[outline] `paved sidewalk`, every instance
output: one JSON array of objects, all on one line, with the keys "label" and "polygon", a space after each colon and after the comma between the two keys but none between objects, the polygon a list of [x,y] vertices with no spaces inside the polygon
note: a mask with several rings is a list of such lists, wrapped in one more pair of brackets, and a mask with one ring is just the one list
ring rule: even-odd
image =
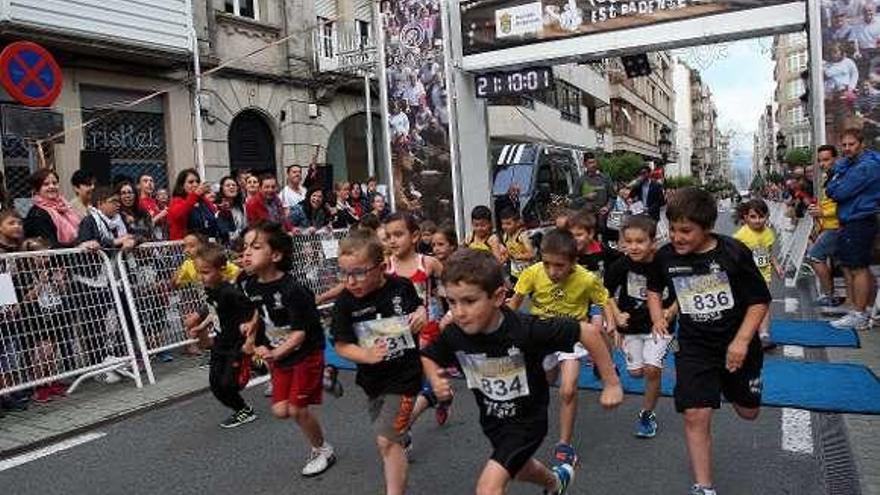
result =
[{"label": "paved sidewalk", "polygon": [[[843,414],[842,416],[848,432],[848,437],[854,460],[859,473],[862,495],[880,495],[880,433],[880,416]],[[880,328],[875,328],[868,331],[859,333],[862,347],[858,349],[846,348],[828,348],[827,353],[830,362],[851,362],[863,364],[871,369],[876,374],[880,374]]]},{"label": "paved sidewalk", "polygon": [[46,404],[31,403],[25,412],[7,412],[5,417],[0,418],[0,459],[45,443],[49,443],[91,428],[112,420],[156,407],[165,403],[190,396],[208,388],[208,369],[200,365],[204,358],[188,358],[177,355],[172,363],[153,363],[157,380],[155,385],[149,385],[144,374],[144,388],[138,389],[132,380],[126,379],[114,384],[102,384],[90,379],[83,382],[74,393],[67,397],[56,399]]}]

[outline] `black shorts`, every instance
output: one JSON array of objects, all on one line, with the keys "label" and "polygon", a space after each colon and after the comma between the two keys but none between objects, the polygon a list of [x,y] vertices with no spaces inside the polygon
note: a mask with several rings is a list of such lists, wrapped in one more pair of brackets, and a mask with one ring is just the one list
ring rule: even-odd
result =
[{"label": "black shorts", "polygon": [[676,410],[680,413],[692,408],[710,407],[716,409],[720,407],[721,393],[729,401],[742,407],[757,408],[761,404],[763,355],[760,340],[756,338],[750,343],[748,352],[741,368],[732,374],[726,370],[726,349],[707,354],[685,353],[680,352],[676,354],[676,383],[674,393]]},{"label": "black shorts", "polygon": [[837,261],[844,267],[855,269],[868,267],[873,262],[873,245],[877,230],[877,223],[875,218],[872,214],[870,217],[856,220],[841,224],[839,231]]},{"label": "black shorts", "polygon": [[540,447],[548,431],[548,423],[545,418],[543,421],[537,421],[526,423],[508,423],[488,431],[484,429],[484,432],[490,441],[493,449],[490,459],[495,461],[504,467],[513,479]]}]

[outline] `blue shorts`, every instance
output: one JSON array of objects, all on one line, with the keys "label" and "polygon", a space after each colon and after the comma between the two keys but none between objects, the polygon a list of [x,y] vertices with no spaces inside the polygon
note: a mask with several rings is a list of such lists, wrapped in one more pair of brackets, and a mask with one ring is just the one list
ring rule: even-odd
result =
[{"label": "blue shorts", "polygon": [[809,261],[822,263],[827,261],[831,258],[838,258],[839,231],[835,229],[822,231],[808,252],[807,257]]},{"label": "blue shorts", "polygon": [[867,218],[860,219],[841,224],[838,242],[838,262],[843,266],[849,268],[866,268],[872,263],[873,258],[872,254],[874,241],[877,231],[876,219],[873,215]]}]

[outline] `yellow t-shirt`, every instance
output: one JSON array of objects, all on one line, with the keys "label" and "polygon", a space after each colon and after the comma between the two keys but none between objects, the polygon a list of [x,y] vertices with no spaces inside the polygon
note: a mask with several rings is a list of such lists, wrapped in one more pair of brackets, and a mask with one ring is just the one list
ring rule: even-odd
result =
[{"label": "yellow t-shirt", "polygon": [[485,241],[480,240],[476,239],[474,234],[472,233],[466,238],[465,247],[475,250],[480,251],[484,251],[492,254],[492,249],[490,246],[488,241],[494,236],[494,234]]},{"label": "yellow t-shirt", "polygon": [[533,260],[523,260],[517,259],[529,252],[530,243],[526,229],[522,229],[512,235],[504,234],[502,238],[502,242],[506,249],[509,255],[510,265],[510,274],[515,277],[519,277],[523,270],[533,263]]},{"label": "yellow t-shirt", "polygon": [[[177,271],[177,284],[182,285],[196,283],[201,283],[199,278],[193,259],[186,259]],[[222,271],[223,279],[229,282],[235,282],[240,271],[239,267],[230,262],[227,262]]]},{"label": "yellow t-shirt", "polygon": [[598,276],[579,265],[575,265],[572,273],[559,284],[553,282],[546,273],[543,263],[539,262],[527,268],[522,272],[514,289],[517,294],[531,297],[531,314],[541,317],[565,316],[581,320],[586,319],[591,304],[604,306],[609,296],[607,290]]},{"label": "yellow t-shirt", "polygon": [[775,235],[771,228],[766,228],[762,231],[754,231],[745,224],[735,233],[733,237],[742,242],[752,250],[754,261],[766,282],[769,284],[772,276],[771,265],[771,261],[772,249],[775,242]]},{"label": "yellow t-shirt", "polygon": [[837,203],[833,200],[827,197],[824,197],[818,201],[822,217],[818,221],[820,231],[831,230],[835,230],[840,227],[839,220],[837,216]]}]

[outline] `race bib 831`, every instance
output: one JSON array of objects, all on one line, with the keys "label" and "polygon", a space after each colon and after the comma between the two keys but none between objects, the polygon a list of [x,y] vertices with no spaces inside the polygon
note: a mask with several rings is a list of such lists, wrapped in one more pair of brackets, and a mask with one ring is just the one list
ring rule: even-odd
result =
[{"label": "race bib 831", "polygon": [[360,347],[371,348],[384,343],[387,347],[386,361],[401,356],[406,349],[415,349],[415,343],[406,316],[397,316],[387,318],[359,322],[354,324],[354,329],[358,339]]},{"label": "race bib 831", "polygon": [[710,314],[732,309],[734,305],[734,298],[728,277],[726,272],[721,272],[702,275],[697,275],[682,277],[674,277],[673,282],[682,314],[701,315]]}]

